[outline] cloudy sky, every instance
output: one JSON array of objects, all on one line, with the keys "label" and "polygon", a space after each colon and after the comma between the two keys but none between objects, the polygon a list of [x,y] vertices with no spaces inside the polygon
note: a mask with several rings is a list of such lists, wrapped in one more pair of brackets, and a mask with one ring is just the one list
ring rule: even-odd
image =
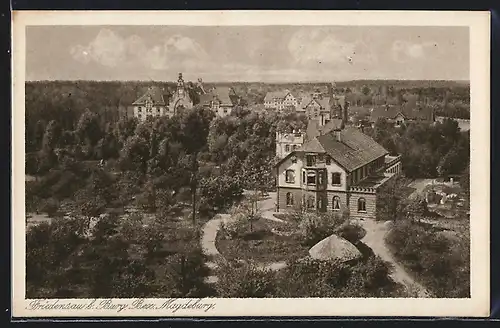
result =
[{"label": "cloudy sky", "polygon": [[276,82],[299,81],[337,81],[357,79],[416,79],[469,80],[469,31],[467,27],[411,27],[283,26],[223,27],[171,26],[29,26],[26,33],[26,80],[174,80],[181,71],[188,81],[200,77],[207,81],[253,81]]}]

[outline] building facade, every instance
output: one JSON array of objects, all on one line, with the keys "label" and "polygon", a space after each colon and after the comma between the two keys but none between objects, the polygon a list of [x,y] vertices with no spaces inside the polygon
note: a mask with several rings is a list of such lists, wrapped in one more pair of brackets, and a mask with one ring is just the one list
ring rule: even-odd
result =
[{"label": "building facade", "polygon": [[169,111],[174,114],[180,109],[189,109],[193,107],[193,100],[190,96],[187,88],[182,76],[182,73],[179,73],[176,90],[169,100]]},{"label": "building facade", "polygon": [[174,112],[170,110],[166,101],[168,98],[168,94],[165,93],[164,90],[158,87],[149,87],[146,93],[139,98],[133,103],[131,107],[134,118],[135,117],[140,121],[145,121],[148,117],[173,116]]},{"label": "building facade", "polygon": [[302,146],[304,142],[306,137],[305,133],[299,130],[294,130],[290,133],[286,133],[276,132],[276,156],[279,158],[284,158],[293,151],[297,150]]},{"label": "building facade", "polygon": [[276,91],[267,93],[264,99],[264,105],[266,109],[274,109],[280,111],[289,108],[296,108],[298,105],[298,101],[297,97],[292,94],[289,90],[284,90],[282,91]]},{"label": "building facade", "polygon": [[172,94],[163,89],[156,86],[149,87],[147,91],[130,106],[130,111],[138,120],[143,121],[150,117],[157,117],[166,116],[171,117],[177,113],[181,108],[189,109],[193,107],[193,101],[190,96],[187,88],[182,77],[182,73],[179,73],[179,75],[175,92]]},{"label": "building facade", "polygon": [[324,212],[328,211],[339,212],[347,211],[354,218],[375,218],[376,214],[377,191],[389,180],[401,172],[400,156],[389,156],[387,151],[372,139],[354,127],[346,127],[342,122],[341,126],[307,140],[301,147],[285,155],[276,165],[277,183],[277,211],[302,210]]},{"label": "building facade", "polygon": [[418,105],[415,103],[408,102],[402,105],[385,105],[372,108],[370,114],[370,121],[373,125],[380,117],[384,119],[398,127],[408,123],[431,123],[435,122],[434,109],[431,107]]},{"label": "building facade", "polygon": [[205,107],[210,109],[219,117],[224,117],[230,115],[234,106],[234,102],[231,96],[235,97],[234,91],[228,87],[216,87],[211,90],[205,93],[200,96],[200,104]]}]

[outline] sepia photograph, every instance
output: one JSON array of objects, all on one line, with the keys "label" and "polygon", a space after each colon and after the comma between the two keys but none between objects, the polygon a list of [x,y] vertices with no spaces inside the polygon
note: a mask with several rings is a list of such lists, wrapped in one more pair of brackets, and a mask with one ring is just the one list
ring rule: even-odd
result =
[{"label": "sepia photograph", "polygon": [[13,193],[14,272],[20,314],[29,316],[60,312],[73,316],[112,313],[119,315],[209,315],[387,315],[393,306],[396,315],[431,315],[441,311],[455,315],[488,315],[489,289],[489,14],[481,13],[358,13],[267,12],[183,13],[54,13],[45,15],[14,12],[14,80],[13,139],[15,143]]}]

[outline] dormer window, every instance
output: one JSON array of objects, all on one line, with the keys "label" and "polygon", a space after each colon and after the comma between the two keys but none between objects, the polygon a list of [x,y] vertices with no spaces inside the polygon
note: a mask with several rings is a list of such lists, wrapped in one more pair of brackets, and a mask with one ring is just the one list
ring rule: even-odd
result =
[{"label": "dormer window", "polygon": [[316,158],[315,157],[317,156],[313,155],[306,155],[306,165],[309,166],[314,166],[316,162]]}]

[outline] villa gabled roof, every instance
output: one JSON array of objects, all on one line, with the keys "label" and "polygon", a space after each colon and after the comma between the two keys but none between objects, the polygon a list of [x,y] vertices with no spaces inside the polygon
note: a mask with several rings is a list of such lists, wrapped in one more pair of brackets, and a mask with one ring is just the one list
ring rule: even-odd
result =
[{"label": "villa gabled roof", "polygon": [[169,99],[168,98],[168,96],[161,88],[154,86],[150,87],[149,87],[147,91],[132,104],[133,105],[145,105],[146,101],[150,97],[155,105],[165,105],[166,103],[165,98]]},{"label": "villa gabled roof", "polygon": [[304,110],[309,104],[313,99],[310,95],[305,95],[301,98],[301,102],[299,106],[298,110]]},{"label": "villa gabled roof", "polygon": [[376,122],[380,118],[393,119],[400,115],[401,115],[407,119],[414,120],[422,120],[433,121],[433,109],[430,107],[424,107],[418,106],[412,102],[408,102],[401,106],[391,106],[389,105],[374,107],[370,115],[371,122]]},{"label": "villa gabled roof", "polygon": [[330,105],[330,97],[321,97],[314,100],[320,105],[320,106],[326,110],[329,110],[331,106]]},{"label": "villa gabled roof", "polygon": [[337,139],[336,132],[327,134],[317,137],[318,140],[328,154],[337,162],[348,171],[352,171],[373,161],[378,158],[388,154],[387,150],[370,137],[360,131],[356,128],[349,127],[340,131],[340,141]]},{"label": "villa gabled roof", "polygon": [[350,127],[342,130],[334,131],[321,135],[309,140],[305,143],[297,150],[291,153],[280,161],[277,165],[281,163],[287,158],[296,152],[302,152],[325,153],[329,155],[337,163],[347,171],[351,172],[379,158],[388,154],[387,150],[370,137],[355,128]]},{"label": "villa gabled roof", "polygon": [[232,101],[230,96],[232,91],[230,87],[226,87],[220,86],[222,87],[217,87],[211,90],[210,92],[200,95],[200,103],[203,104],[207,104],[211,101],[215,99],[216,99],[221,102],[221,106],[233,106],[233,101]]},{"label": "villa gabled roof", "polygon": [[291,91],[287,90],[278,90],[280,91],[275,91],[267,92],[267,93],[264,99],[265,102],[269,102],[274,100],[275,99],[282,99],[286,97],[286,95]]}]

